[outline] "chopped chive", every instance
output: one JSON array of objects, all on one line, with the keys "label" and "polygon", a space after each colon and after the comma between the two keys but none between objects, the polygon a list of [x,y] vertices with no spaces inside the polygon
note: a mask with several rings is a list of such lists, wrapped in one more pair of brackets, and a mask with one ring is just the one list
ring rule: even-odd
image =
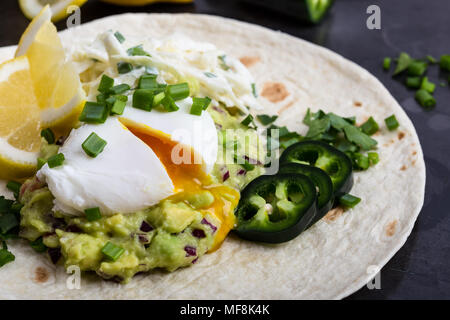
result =
[{"label": "chopped chive", "polygon": [[15,260],[15,256],[10,252],[8,250],[4,248],[5,249],[0,249],[0,267],[1,267],[5,265],[10,262],[11,262]]},{"label": "chopped chive", "polygon": [[117,69],[119,74],[125,74],[131,72],[133,70],[133,66],[130,63],[126,62],[121,62],[117,63]]},{"label": "chopped chive", "polygon": [[256,84],[254,83],[251,84],[252,92],[253,95],[256,99],[258,96],[256,89]]},{"label": "chopped chive", "polygon": [[211,101],[211,99],[207,97],[203,98],[198,98],[194,97],[192,106],[190,110],[190,114],[200,116],[203,110],[206,110],[209,105]]},{"label": "chopped chive", "polygon": [[241,124],[248,127],[253,121],[254,119],[252,115],[250,113],[245,119],[241,121]]},{"label": "chopped chive", "polygon": [[111,96],[107,98],[106,100],[106,104],[110,110],[117,99],[115,96]]},{"label": "chopped chive", "polygon": [[113,79],[106,75],[103,75],[99,84],[98,89],[99,92],[104,93],[108,92],[108,91],[114,84],[114,79]]},{"label": "chopped chive", "polygon": [[436,85],[433,83],[428,81],[428,77],[424,77],[421,83],[421,84],[420,88],[427,91],[427,92],[432,93],[434,92]]},{"label": "chopped chive", "polygon": [[153,104],[154,95],[152,90],[146,89],[138,89],[134,91],[133,96],[132,105],[134,108],[141,109],[147,111],[151,111]]},{"label": "chopped chive", "polygon": [[397,75],[397,74],[401,73],[407,69],[413,60],[412,59],[407,53],[403,52],[401,52],[397,60],[397,65],[394,71],[393,76]]},{"label": "chopped chive", "polygon": [[151,55],[143,49],[143,45],[139,45],[128,49],[127,52],[128,55],[133,56],[146,56],[151,57]]},{"label": "chopped chive", "polygon": [[96,99],[97,103],[101,104],[105,104],[107,99],[107,94],[104,94],[102,93],[98,95],[97,94]]},{"label": "chopped chive", "polygon": [[374,165],[378,163],[379,161],[379,157],[378,153],[374,152],[369,152],[368,155],[369,160],[372,166],[373,165]]},{"label": "chopped chive", "polygon": [[8,181],[6,187],[11,191],[12,191],[16,199],[18,198],[22,184],[18,182],[14,181]]},{"label": "chopped chive", "polygon": [[361,125],[361,128],[364,133],[368,135],[372,135],[378,131],[379,129],[379,127],[377,123],[373,118],[374,117],[370,117],[366,122]]},{"label": "chopped chive", "polygon": [[385,57],[383,61],[383,66],[384,70],[389,70],[390,68],[391,62],[391,58],[389,57]]},{"label": "chopped chive", "polygon": [[120,84],[110,88],[110,90],[108,92],[115,95],[122,94],[129,90],[130,90],[130,86],[127,84]]},{"label": "chopped chive", "polygon": [[115,261],[123,254],[125,250],[122,248],[108,241],[102,249],[101,251],[105,256],[113,261]]},{"label": "chopped chive", "polygon": [[214,73],[208,72],[204,72],[204,75],[209,78],[216,78],[217,77]]},{"label": "chopped chive", "polygon": [[65,159],[64,155],[61,153],[59,153],[49,158],[47,161],[49,168],[54,168],[62,165]]},{"label": "chopped chive", "polygon": [[162,102],[165,97],[165,92],[161,92],[159,93],[154,96],[153,103],[153,107],[158,106]]},{"label": "chopped chive", "polygon": [[122,115],[124,111],[126,104],[127,101],[125,99],[125,101],[118,99],[116,99],[112,107],[110,112],[111,114]]},{"label": "chopped chive", "polygon": [[439,64],[441,69],[448,71],[450,71],[450,55],[443,55],[440,57],[440,61]]},{"label": "chopped chive", "polygon": [[166,91],[167,94],[175,101],[181,100],[186,98],[189,97],[190,91],[188,83],[178,83],[180,84],[171,85],[167,86]]},{"label": "chopped chive", "polygon": [[230,69],[231,68],[227,65],[225,59],[226,61],[226,55],[220,55],[222,56],[218,56],[219,61],[220,59],[220,64],[221,68],[225,70],[226,71]]},{"label": "chopped chive", "polygon": [[422,82],[420,77],[407,77],[405,82],[406,86],[410,88],[414,88],[416,89],[420,87]]},{"label": "chopped chive", "polygon": [[92,132],[88,137],[82,144],[83,149],[87,155],[94,158],[98,156],[104,149],[107,144],[107,142],[101,138],[94,132]]},{"label": "chopped chive", "polygon": [[399,126],[399,124],[395,116],[396,115],[391,115],[384,120],[387,127],[389,131],[392,131],[398,128]]},{"label": "chopped chive", "polygon": [[416,92],[415,97],[416,101],[423,107],[427,109],[434,107],[436,105],[436,101],[432,95],[427,91],[423,89],[421,89]]},{"label": "chopped chive", "polygon": [[427,63],[422,61],[413,61],[408,67],[408,75],[411,76],[420,76],[426,71],[427,67]]},{"label": "chopped chive", "polygon": [[364,170],[368,169],[370,165],[370,162],[368,157],[363,155],[359,153],[355,153],[353,156],[353,157],[358,168]]},{"label": "chopped chive", "polygon": [[148,75],[144,75],[139,78],[138,87],[140,89],[154,89],[158,88],[158,84],[156,80],[157,76],[158,75],[150,74],[146,74]]},{"label": "chopped chive", "polygon": [[177,111],[179,108],[176,104],[173,98],[169,95],[165,95],[165,96],[161,102],[161,103],[166,111],[171,112]]},{"label": "chopped chive", "polygon": [[54,144],[55,142],[55,137],[53,131],[49,128],[45,128],[47,129],[42,130],[40,134],[41,136],[41,137],[45,138],[45,139],[48,143],[49,144]]},{"label": "chopped chive", "polygon": [[361,200],[361,199],[357,197],[350,194],[344,194],[338,198],[340,204],[348,208],[352,208],[356,206]]},{"label": "chopped chive", "polygon": [[122,43],[126,40],[124,36],[118,31],[117,30],[114,34],[114,35],[119,42]]},{"label": "chopped chive", "polygon": [[103,123],[105,122],[108,115],[108,109],[105,104],[96,103],[92,102],[86,102],[82,112],[81,113],[79,119],[80,121],[88,123]]},{"label": "chopped chive", "polygon": [[43,243],[43,239],[44,238],[40,237],[35,240],[31,242],[30,241],[30,246],[37,252],[41,253],[46,251],[47,250],[47,246]]},{"label": "chopped chive", "polygon": [[37,168],[39,171],[46,162],[47,164],[47,160],[46,160],[42,158],[38,157],[37,160]]},{"label": "chopped chive", "polygon": [[278,117],[277,115],[271,116],[263,114],[261,115],[257,115],[257,119],[264,125],[268,125],[274,122]]},{"label": "chopped chive", "polygon": [[87,220],[93,222],[91,221],[95,221],[101,219],[102,216],[100,211],[99,207],[94,207],[96,208],[92,208],[86,209],[84,210]]},{"label": "chopped chive", "polygon": [[433,64],[437,63],[437,61],[433,56],[429,55],[426,56],[426,57],[429,62]]}]

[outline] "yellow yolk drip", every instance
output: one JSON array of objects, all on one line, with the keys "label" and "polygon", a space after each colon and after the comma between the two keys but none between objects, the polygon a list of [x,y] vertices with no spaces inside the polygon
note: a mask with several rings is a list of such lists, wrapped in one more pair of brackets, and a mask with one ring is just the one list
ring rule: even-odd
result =
[{"label": "yellow yolk drip", "polygon": [[184,201],[191,195],[199,194],[204,191],[209,191],[214,197],[214,202],[208,207],[200,210],[203,214],[210,213],[223,222],[216,232],[213,245],[210,252],[218,249],[231,229],[233,228],[235,221],[234,211],[239,201],[240,196],[239,192],[232,188],[221,185],[214,185],[210,176],[203,171],[201,164],[195,163],[194,152],[188,147],[181,148],[183,152],[187,152],[191,161],[185,161],[186,163],[177,164],[172,161],[172,151],[174,147],[179,146],[177,142],[173,141],[162,135],[156,136],[157,132],[153,130],[144,130],[142,127],[136,128],[126,127],[136,136],[149,146],[153,150],[164,166],[175,187],[175,194],[168,198],[175,201]]}]

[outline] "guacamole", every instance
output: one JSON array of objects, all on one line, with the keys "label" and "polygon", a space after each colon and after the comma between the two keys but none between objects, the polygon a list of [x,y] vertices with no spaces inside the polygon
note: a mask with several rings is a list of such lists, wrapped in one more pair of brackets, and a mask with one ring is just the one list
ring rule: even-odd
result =
[{"label": "guacamole", "polygon": [[[86,217],[72,217],[60,212],[53,212],[53,195],[44,184],[35,177],[23,183],[19,200],[24,205],[21,211],[20,236],[31,241],[42,238],[43,243],[49,248],[48,253],[54,263],[63,263],[66,268],[75,264],[83,271],[93,271],[103,278],[126,283],[137,273],[149,271],[156,268],[160,268],[170,271],[194,264],[197,259],[209,251],[215,250],[218,246],[217,239],[227,235],[219,235],[221,224],[226,223],[210,213],[207,209],[215,199],[211,192],[205,191],[183,199],[169,198],[145,210],[126,214],[118,213],[111,216],[106,216],[94,221],[88,221]],[[264,152],[256,131],[240,124],[237,116],[233,116],[226,108],[220,106],[208,109],[214,120],[219,131],[219,155],[212,174],[215,183],[224,184],[239,190],[256,177],[263,173]],[[102,250],[108,242],[123,249],[123,253],[115,260],[109,259]],[[47,159],[58,152],[58,147],[43,140],[40,158]],[[246,170],[243,166],[233,161],[233,154],[230,149],[235,151],[236,156],[254,161],[254,167]],[[237,203],[238,199],[230,199],[236,196],[224,193],[223,198],[227,198]],[[225,129],[238,129],[235,133],[225,134]],[[251,142],[250,146],[246,146],[246,142]]]}]

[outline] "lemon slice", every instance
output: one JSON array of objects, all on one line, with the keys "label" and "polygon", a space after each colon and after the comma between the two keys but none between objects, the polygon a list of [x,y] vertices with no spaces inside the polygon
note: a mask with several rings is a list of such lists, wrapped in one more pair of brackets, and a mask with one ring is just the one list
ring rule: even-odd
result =
[{"label": "lemon slice", "polygon": [[5,179],[13,179],[22,178],[30,175],[34,172],[36,164],[36,159],[40,146],[40,131],[41,127],[40,110],[37,100],[34,94],[34,87],[31,75],[29,62],[27,57],[23,56],[6,62],[0,65],[0,178]]},{"label": "lemon slice", "polygon": [[51,20],[54,22],[61,20],[68,16],[70,13],[66,12],[68,7],[74,5],[80,7],[88,0],[19,0],[19,5],[23,13],[28,19],[32,19],[36,17],[46,5],[50,6],[53,13],[51,16]]},{"label": "lemon slice", "polygon": [[50,20],[51,10],[47,5],[35,18],[22,36],[16,52],[16,56],[27,55],[29,62],[31,75],[34,86],[34,90],[38,104],[41,110],[41,123],[43,127],[50,127],[58,134],[66,134],[75,124],[84,102],[85,95],[82,89],[78,74],[70,61],[66,61],[65,52],[55,27]]}]

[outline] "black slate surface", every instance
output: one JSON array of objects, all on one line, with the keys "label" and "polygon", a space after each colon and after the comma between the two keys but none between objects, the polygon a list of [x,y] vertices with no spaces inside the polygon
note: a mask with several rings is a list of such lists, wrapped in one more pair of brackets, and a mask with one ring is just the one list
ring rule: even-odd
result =
[{"label": "black slate surface", "polygon": [[[151,5],[140,8],[125,8],[105,4],[95,0],[90,0],[82,9],[82,23],[101,17],[128,11],[135,12],[180,12],[203,13],[223,16],[258,24],[275,30],[279,30],[331,49],[362,66],[378,77],[400,103],[414,123],[420,138],[424,152],[427,169],[426,193],[424,206],[411,235],[404,246],[381,271],[381,290],[370,290],[365,287],[349,297],[349,299],[450,299],[450,218],[446,200],[450,197],[450,88],[437,86],[436,93],[437,107],[432,111],[425,112],[413,99],[414,92],[406,89],[403,85],[382,70],[381,63],[384,56],[396,57],[400,51],[406,51],[414,57],[424,57],[427,53],[437,57],[443,54],[450,54],[450,39],[448,26],[450,9],[450,1],[446,0],[425,1],[421,0],[338,0],[326,20],[320,26],[304,26],[294,19],[286,16],[234,0],[196,0],[195,4],[176,5],[168,4]],[[16,0],[3,0],[0,5],[0,46],[16,44],[29,21],[21,14]],[[367,30],[366,25],[366,8],[372,4],[377,4],[381,9],[381,30]],[[433,67],[428,73],[431,80],[435,82],[445,80]],[[56,24],[60,30],[65,28],[65,22]]]}]

